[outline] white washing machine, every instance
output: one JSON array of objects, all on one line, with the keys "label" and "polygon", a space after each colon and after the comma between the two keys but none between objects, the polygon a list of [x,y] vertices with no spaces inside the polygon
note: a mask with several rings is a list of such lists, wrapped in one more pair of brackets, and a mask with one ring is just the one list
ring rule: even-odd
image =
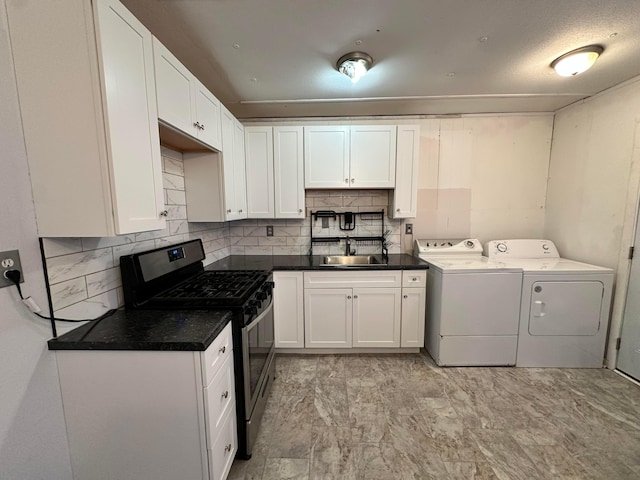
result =
[{"label": "white washing machine", "polygon": [[481,256],[482,249],[478,239],[461,240],[417,240],[414,251],[419,257],[429,263],[427,279],[427,312],[425,332],[425,347],[436,363],[443,366],[515,365],[516,356],[522,273],[521,269]]},{"label": "white washing machine", "polygon": [[484,254],[491,259],[501,260],[508,264],[522,268],[523,272],[521,299],[519,336],[516,365],[520,367],[553,367],[602,368],[610,309],[614,273],[611,269],[569,260],[562,258],[551,240],[491,240],[485,246]]}]

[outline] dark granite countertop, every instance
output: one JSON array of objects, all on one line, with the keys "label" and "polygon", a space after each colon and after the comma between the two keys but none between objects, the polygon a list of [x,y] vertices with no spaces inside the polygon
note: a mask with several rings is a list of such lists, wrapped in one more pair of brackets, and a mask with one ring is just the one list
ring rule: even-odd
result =
[{"label": "dark granite countertop", "polygon": [[154,350],[177,351],[204,351],[231,320],[233,314],[227,310],[128,310],[120,309],[116,313],[97,322],[87,323],[59,337],[48,341],[49,350]]},{"label": "dark granite countertop", "polygon": [[381,270],[404,270],[427,269],[429,265],[419,258],[405,254],[390,254],[386,264],[380,264],[364,266],[321,266],[323,255],[308,256],[304,255],[276,255],[272,256],[252,255],[234,255],[228,256],[207,266],[206,270],[255,270],[276,271],[299,270],[311,270],[332,271],[337,269],[342,270],[358,270],[362,271]]}]

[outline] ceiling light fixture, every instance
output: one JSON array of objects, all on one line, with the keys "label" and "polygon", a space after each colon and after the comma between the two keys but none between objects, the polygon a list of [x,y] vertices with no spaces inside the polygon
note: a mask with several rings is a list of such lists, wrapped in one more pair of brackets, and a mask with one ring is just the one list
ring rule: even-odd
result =
[{"label": "ceiling light fixture", "polygon": [[373,60],[371,56],[362,52],[350,52],[339,59],[336,65],[339,72],[350,78],[353,83],[356,83],[360,78],[366,74],[373,64]]},{"label": "ceiling light fixture", "polygon": [[591,45],[574,50],[563,55],[554,60],[551,65],[559,76],[574,76],[584,72],[593,65],[603,51],[603,47],[596,45]]}]

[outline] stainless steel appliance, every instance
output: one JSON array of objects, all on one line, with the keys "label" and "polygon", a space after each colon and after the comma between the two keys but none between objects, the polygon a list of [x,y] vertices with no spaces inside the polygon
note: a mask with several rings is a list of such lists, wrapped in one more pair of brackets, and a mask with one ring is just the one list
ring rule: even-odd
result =
[{"label": "stainless steel appliance", "polygon": [[234,348],[234,360],[238,438],[238,457],[250,458],[266,403],[275,374],[275,357],[272,277],[264,271],[230,270],[205,270],[202,261],[206,257],[200,239],[121,257],[120,263],[126,308],[164,309],[169,308],[206,308],[230,310],[234,312],[232,324]]}]

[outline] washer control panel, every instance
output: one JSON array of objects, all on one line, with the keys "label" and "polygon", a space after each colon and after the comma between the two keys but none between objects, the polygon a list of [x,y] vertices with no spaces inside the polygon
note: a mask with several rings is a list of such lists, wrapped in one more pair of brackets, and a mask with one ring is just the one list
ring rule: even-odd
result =
[{"label": "washer control panel", "polygon": [[522,258],[529,259],[552,258],[561,258],[555,245],[551,240],[541,239],[510,239],[508,240],[493,240],[486,243],[484,247],[484,255],[490,258]]},{"label": "washer control panel", "polygon": [[423,257],[453,255],[482,255],[482,246],[478,239],[420,239],[415,241],[414,248],[414,255]]}]

